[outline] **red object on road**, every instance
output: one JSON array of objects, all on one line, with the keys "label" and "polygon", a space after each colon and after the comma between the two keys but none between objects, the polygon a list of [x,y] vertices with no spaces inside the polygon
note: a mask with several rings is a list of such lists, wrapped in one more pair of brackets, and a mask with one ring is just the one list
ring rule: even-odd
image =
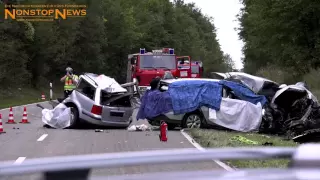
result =
[{"label": "red object on road", "polygon": [[6,133],[3,128],[2,119],[2,115],[0,113],[0,134],[5,133]]},{"label": "red object on road", "polygon": [[166,142],[168,140],[167,135],[167,131],[168,131],[167,127],[167,123],[164,121],[162,121],[160,127],[160,134],[159,135],[160,141],[165,141]]},{"label": "red object on road", "polygon": [[16,122],[14,120],[12,107],[10,107],[9,117],[7,122],[5,123],[8,124],[16,124]]},{"label": "red object on road", "polygon": [[41,100],[45,100],[46,99],[44,93],[42,93],[41,98]]},{"label": "red object on road", "polygon": [[22,119],[20,123],[25,124],[29,124],[30,123],[27,118],[27,110],[25,105]]}]

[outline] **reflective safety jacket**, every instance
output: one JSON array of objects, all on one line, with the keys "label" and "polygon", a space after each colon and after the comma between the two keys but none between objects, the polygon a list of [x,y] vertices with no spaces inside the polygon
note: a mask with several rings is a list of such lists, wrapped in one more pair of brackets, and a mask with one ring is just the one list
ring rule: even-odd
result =
[{"label": "reflective safety jacket", "polygon": [[77,75],[73,75],[73,78],[66,77],[65,81],[64,90],[72,90],[76,88],[76,82],[74,82],[74,80],[72,79],[74,79],[78,80],[78,76]]}]

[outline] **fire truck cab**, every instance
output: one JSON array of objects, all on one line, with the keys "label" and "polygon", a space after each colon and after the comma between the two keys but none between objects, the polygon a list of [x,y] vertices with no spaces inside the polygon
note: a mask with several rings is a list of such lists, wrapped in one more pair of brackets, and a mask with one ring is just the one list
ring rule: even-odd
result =
[{"label": "fire truck cab", "polygon": [[177,66],[176,57],[174,53],[174,48],[165,48],[158,50],[152,50],[152,52],[147,52],[144,48],[140,48],[140,52],[135,54],[130,54],[128,57],[129,63],[128,61],[127,82],[135,81],[134,82],[138,81],[139,87],[138,85],[140,91],[144,91],[150,88],[149,85],[152,79],[158,76],[158,77],[162,78],[166,71],[170,71],[174,77],[177,77]]},{"label": "fire truck cab", "polygon": [[190,56],[180,56],[178,57],[177,58],[177,73],[179,74],[177,74],[179,78],[191,78],[191,60]]},{"label": "fire truck cab", "polygon": [[191,66],[191,78],[201,78],[203,75],[203,65],[201,61],[192,61]]}]

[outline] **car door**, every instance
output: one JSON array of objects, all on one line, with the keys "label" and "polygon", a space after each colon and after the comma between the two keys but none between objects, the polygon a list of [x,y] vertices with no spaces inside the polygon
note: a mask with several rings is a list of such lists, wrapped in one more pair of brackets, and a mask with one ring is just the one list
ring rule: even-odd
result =
[{"label": "car door", "polygon": [[125,124],[129,122],[133,112],[132,103],[131,105],[130,97],[134,94],[132,93],[125,93],[118,95],[112,95],[107,93],[103,91],[101,91],[101,105],[103,106],[102,115],[102,121],[122,124],[123,123]]},{"label": "car door", "polygon": [[95,90],[96,88],[94,87],[84,79],[82,77],[78,83],[78,85],[76,89],[75,95],[78,102],[81,106],[81,110],[79,109],[81,111],[80,116],[84,115],[91,116],[91,111],[93,104],[95,104],[94,100]]}]

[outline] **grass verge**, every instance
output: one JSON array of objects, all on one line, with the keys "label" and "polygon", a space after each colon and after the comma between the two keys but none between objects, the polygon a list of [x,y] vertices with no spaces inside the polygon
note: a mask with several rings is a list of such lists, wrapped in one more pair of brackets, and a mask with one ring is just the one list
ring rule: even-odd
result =
[{"label": "grass verge", "polygon": [[[50,93],[49,88],[42,88],[38,89],[28,88],[11,88],[3,90],[5,89],[0,90],[0,97],[1,101],[0,102],[0,109],[8,108],[9,107],[22,105],[27,104],[34,103],[42,101],[41,99],[41,95],[42,93],[46,96],[46,100],[49,100],[50,96]],[[54,88],[53,93],[53,99],[55,99],[58,97],[62,97],[63,92],[62,91],[62,87],[61,90],[57,88],[56,91]]]},{"label": "grass verge", "polygon": [[[289,140],[285,140],[281,137],[265,135],[253,133],[245,133],[225,131],[209,129],[193,129],[187,132],[202,146],[207,148],[209,147],[213,148],[222,147],[230,147],[261,146],[267,143],[271,144],[273,146],[298,146],[295,142]],[[238,160],[226,161],[225,163],[233,167],[238,168],[257,168],[261,167],[282,168],[287,167],[289,160],[285,159],[274,159],[270,160]],[[241,137],[244,137],[241,139],[246,139],[249,141],[240,141]]]}]

